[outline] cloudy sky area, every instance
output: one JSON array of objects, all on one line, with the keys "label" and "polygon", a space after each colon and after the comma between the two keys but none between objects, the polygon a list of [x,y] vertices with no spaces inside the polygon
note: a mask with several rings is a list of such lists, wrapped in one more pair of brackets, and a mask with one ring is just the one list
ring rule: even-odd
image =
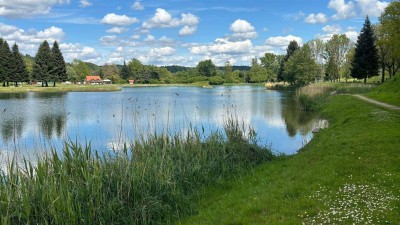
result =
[{"label": "cloudy sky area", "polygon": [[376,23],[379,16],[390,1],[370,0],[219,0],[106,0],[0,0],[0,37],[7,40],[11,46],[15,41],[19,46],[22,53],[34,56],[40,43],[47,39],[51,44],[57,39],[67,63],[75,58],[101,65],[108,63],[122,64],[124,60],[128,61],[135,57],[145,64],[194,66],[201,60],[212,59],[215,64],[223,65],[227,60],[236,65],[249,65],[252,58],[261,56],[266,52],[283,53],[291,40],[295,40],[301,44],[316,38],[326,40],[336,33],[346,35],[355,42],[366,15],[370,16],[372,22]]}]

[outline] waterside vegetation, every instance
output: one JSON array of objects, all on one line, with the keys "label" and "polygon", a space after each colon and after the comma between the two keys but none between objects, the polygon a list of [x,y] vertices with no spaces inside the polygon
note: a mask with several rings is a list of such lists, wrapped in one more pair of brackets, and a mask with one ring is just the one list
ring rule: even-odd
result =
[{"label": "waterside vegetation", "polygon": [[54,150],[46,156],[38,159],[36,164],[24,159],[21,166],[16,158],[10,158],[6,171],[0,171],[0,210],[1,224],[162,224],[170,224],[180,218],[192,214],[195,210],[195,203],[201,195],[203,188],[242,175],[257,165],[270,161],[274,157],[269,149],[257,146],[255,132],[235,120],[228,120],[224,128],[224,132],[216,131],[206,137],[200,131],[192,130],[183,135],[170,136],[165,134],[144,137],[124,146],[122,151],[109,153],[94,151],[89,144],[84,146],[74,142],[66,143],[61,152]]}]

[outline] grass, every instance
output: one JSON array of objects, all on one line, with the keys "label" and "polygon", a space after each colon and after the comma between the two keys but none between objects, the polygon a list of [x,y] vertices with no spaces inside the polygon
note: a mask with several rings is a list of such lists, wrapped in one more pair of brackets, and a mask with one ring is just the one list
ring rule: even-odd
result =
[{"label": "grass", "polygon": [[61,153],[54,150],[48,155],[39,159],[35,165],[24,159],[22,167],[18,166],[17,159],[10,159],[7,171],[0,173],[0,212],[1,224],[163,224],[169,224],[184,216],[192,214],[195,209],[195,203],[201,194],[203,188],[239,176],[259,164],[273,159],[272,151],[256,146],[255,132],[234,120],[229,120],[225,126],[224,132],[215,131],[209,137],[204,137],[200,132],[192,130],[184,136],[155,135],[139,139],[128,145],[120,152],[103,154],[92,150],[90,144],[83,146],[76,143],[67,143]]},{"label": "grass", "polygon": [[345,94],[362,94],[371,92],[377,86],[373,84],[353,83],[314,83],[297,89],[294,97],[299,103],[303,111],[317,111],[319,110],[318,106],[325,102],[330,95]]},{"label": "grass", "polygon": [[400,79],[399,75],[393,77],[392,78],[376,88],[375,90],[370,93],[369,92],[366,96],[373,98],[380,101],[398,106],[400,106]]},{"label": "grass", "polygon": [[38,92],[93,92],[116,91],[120,91],[121,89],[119,85],[86,85],[64,84],[56,84],[56,87],[42,87],[38,85],[28,85],[24,84],[17,87],[13,86],[5,87],[0,87],[0,93],[15,93]]},{"label": "grass", "polygon": [[314,224],[400,224],[400,190],[397,186],[400,182],[400,138],[400,113],[383,109],[348,95],[336,95],[328,98],[324,104],[321,113],[330,121],[330,127],[321,131],[296,155],[279,158],[270,163],[261,165],[242,179],[208,190],[206,197],[199,202],[200,207],[197,215],[181,220],[176,224]]}]

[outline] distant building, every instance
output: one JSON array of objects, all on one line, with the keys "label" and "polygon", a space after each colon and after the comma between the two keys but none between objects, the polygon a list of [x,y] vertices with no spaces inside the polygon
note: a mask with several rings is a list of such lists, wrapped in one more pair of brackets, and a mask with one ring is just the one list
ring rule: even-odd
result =
[{"label": "distant building", "polygon": [[103,82],[100,77],[101,76],[86,76],[85,80],[85,84],[103,84]]},{"label": "distant building", "polygon": [[129,84],[132,85],[136,82],[133,80],[129,80]]}]

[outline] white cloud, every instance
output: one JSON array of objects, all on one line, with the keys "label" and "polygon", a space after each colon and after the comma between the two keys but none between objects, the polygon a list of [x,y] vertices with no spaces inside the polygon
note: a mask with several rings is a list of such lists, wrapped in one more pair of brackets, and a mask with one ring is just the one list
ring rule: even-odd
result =
[{"label": "white cloud", "polygon": [[352,42],[356,43],[358,38],[359,33],[356,31],[351,30],[347,31],[344,33]]},{"label": "white cloud", "polygon": [[337,13],[332,16],[333,19],[346,19],[351,18],[356,16],[355,5],[353,1],[349,1],[348,3],[345,3],[345,0],[330,0],[329,5],[328,3],[328,8],[334,9],[336,12]]},{"label": "white cloud", "polygon": [[144,10],[144,6],[139,2],[141,1],[136,1],[131,7],[132,9],[137,10]]},{"label": "white cloud", "polygon": [[237,20],[233,22],[230,26],[230,30],[234,33],[232,36],[240,39],[249,39],[256,38],[257,36],[257,32],[256,32],[254,27],[247,21],[245,20],[237,19]]},{"label": "white cloud", "polygon": [[340,26],[341,25],[326,25],[328,26],[324,26],[322,29],[325,33],[332,34],[340,34],[340,33],[342,29]]},{"label": "white cloud", "polygon": [[145,41],[149,42],[154,41],[156,40],[154,36],[149,34],[148,34],[146,38],[145,37]]},{"label": "white cloud", "polygon": [[71,1],[69,0],[15,0],[11,1],[7,0],[0,0],[0,16],[18,18],[23,18],[30,17],[38,15],[49,14],[51,10],[53,5],[68,3]]},{"label": "white cloud", "polygon": [[1,36],[9,35],[10,34],[19,30],[18,27],[14,26],[1,23],[0,24],[0,32]]},{"label": "white cloud", "polygon": [[80,0],[80,7],[87,7],[92,5],[91,1],[90,3],[89,0]]},{"label": "white cloud", "polygon": [[209,45],[204,45],[196,46],[189,48],[190,52],[194,54],[200,55],[221,54],[239,54],[248,53],[252,48],[252,42],[249,40],[239,41],[233,42],[226,39],[218,38],[220,39],[216,39],[214,43]]},{"label": "white cloud", "polygon": [[321,13],[317,13],[317,14],[312,13],[306,17],[305,20],[306,23],[316,24],[317,23],[326,23],[328,20],[325,14]]},{"label": "white cloud", "polygon": [[154,48],[150,50],[150,54],[154,55],[155,56],[168,56],[172,55],[177,51],[174,48],[170,47],[163,47],[161,48]]},{"label": "white cloud", "polygon": [[82,47],[80,44],[76,43],[63,43],[61,44],[60,45],[60,49],[62,52],[65,59],[65,61],[70,62],[74,59],[78,59],[83,60],[89,62],[96,63],[100,62],[101,58],[101,54],[94,49],[95,48],[84,46]]},{"label": "white cloud", "polygon": [[269,46],[276,47],[287,47],[291,41],[295,40],[299,45],[302,45],[303,43],[303,41],[301,37],[293,36],[294,35],[289,35],[287,36],[281,36],[271,37],[267,39],[265,43]]},{"label": "white cloud", "polygon": [[117,15],[113,13],[111,13],[104,16],[104,17],[101,21],[101,23],[118,26],[128,26],[134,23],[136,23],[140,21],[136,18],[129,17],[125,15]]},{"label": "white cloud", "polygon": [[105,32],[110,33],[114,33],[119,34],[127,32],[129,29],[125,27],[114,27],[109,29]]},{"label": "white cloud", "polygon": [[196,32],[197,28],[198,27],[193,27],[185,26],[181,28],[179,32],[179,35],[183,36],[190,35],[194,34]]},{"label": "white cloud", "polygon": [[181,18],[173,18],[171,14],[164,9],[160,8],[157,8],[155,13],[153,17],[146,21],[142,23],[142,29],[146,31],[156,28],[167,28],[183,26],[182,27],[180,31],[180,35],[187,35],[192,34],[197,30],[197,26],[199,22],[199,18],[197,16],[190,13],[185,14],[185,13],[181,14]]},{"label": "white cloud", "polygon": [[357,2],[357,6],[360,8],[362,16],[367,16],[376,17],[380,16],[389,3],[376,0],[358,0]]}]

